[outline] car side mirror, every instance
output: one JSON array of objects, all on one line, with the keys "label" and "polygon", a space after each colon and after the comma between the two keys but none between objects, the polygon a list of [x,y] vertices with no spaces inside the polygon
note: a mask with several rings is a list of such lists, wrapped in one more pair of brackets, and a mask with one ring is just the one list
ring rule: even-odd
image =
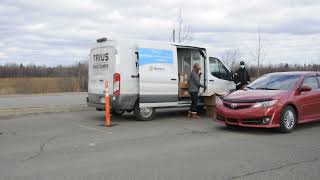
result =
[{"label": "car side mirror", "polygon": [[300,92],[307,92],[312,90],[312,88],[308,86],[304,86],[306,85],[302,86],[300,89]]}]

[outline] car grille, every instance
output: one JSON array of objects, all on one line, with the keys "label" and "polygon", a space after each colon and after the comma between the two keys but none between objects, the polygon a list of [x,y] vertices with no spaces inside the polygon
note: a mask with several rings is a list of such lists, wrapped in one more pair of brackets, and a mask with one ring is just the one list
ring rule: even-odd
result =
[{"label": "car grille", "polygon": [[250,105],[246,105],[236,104],[238,105],[234,107],[233,108],[231,104],[225,103],[224,102],[224,106],[230,109],[237,110],[249,108],[252,106]]},{"label": "car grille", "polygon": [[243,125],[244,124],[253,125],[258,125],[263,124],[263,119],[261,118],[257,119],[246,119],[242,120]]},{"label": "car grille", "polygon": [[228,118],[227,121],[228,122],[234,123],[238,123],[238,119],[230,118]]}]

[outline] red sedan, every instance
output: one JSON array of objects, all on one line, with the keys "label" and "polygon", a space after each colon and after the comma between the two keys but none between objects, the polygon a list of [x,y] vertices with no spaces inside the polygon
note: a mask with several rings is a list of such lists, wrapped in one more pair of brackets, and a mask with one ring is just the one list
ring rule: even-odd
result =
[{"label": "red sedan", "polygon": [[217,112],[217,121],[228,126],[241,126],[248,127],[271,128],[279,128],[281,132],[287,133],[292,131],[297,124],[320,120],[320,72],[283,72],[281,73],[273,73],[265,75],[254,81],[242,90],[239,90],[229,94],[218,100],[216,114]]}]

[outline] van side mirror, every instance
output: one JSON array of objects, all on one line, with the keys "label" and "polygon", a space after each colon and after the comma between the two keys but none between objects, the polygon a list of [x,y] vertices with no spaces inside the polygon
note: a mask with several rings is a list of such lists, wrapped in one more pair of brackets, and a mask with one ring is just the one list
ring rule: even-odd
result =
[{"label": "van side mirror", "polygon": [[304,86],[306,85],[302,86],[300,89],[300,92],[307,92],[312,90],[312,88],[308,86]]}]

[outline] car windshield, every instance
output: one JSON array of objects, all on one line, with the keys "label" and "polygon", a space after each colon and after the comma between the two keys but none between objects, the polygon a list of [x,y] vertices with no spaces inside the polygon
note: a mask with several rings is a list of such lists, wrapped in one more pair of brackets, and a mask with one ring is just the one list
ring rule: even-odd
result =
[{"label": "car windshield", "polygon": [[272,74],[267,74],[269,75],[265,75],[259,78],[247,86],[247,88],[251,89],[262,90],[288,90],[292,89],[295,84],[298,80],[300,76],[301,75],[290,75]]}]

